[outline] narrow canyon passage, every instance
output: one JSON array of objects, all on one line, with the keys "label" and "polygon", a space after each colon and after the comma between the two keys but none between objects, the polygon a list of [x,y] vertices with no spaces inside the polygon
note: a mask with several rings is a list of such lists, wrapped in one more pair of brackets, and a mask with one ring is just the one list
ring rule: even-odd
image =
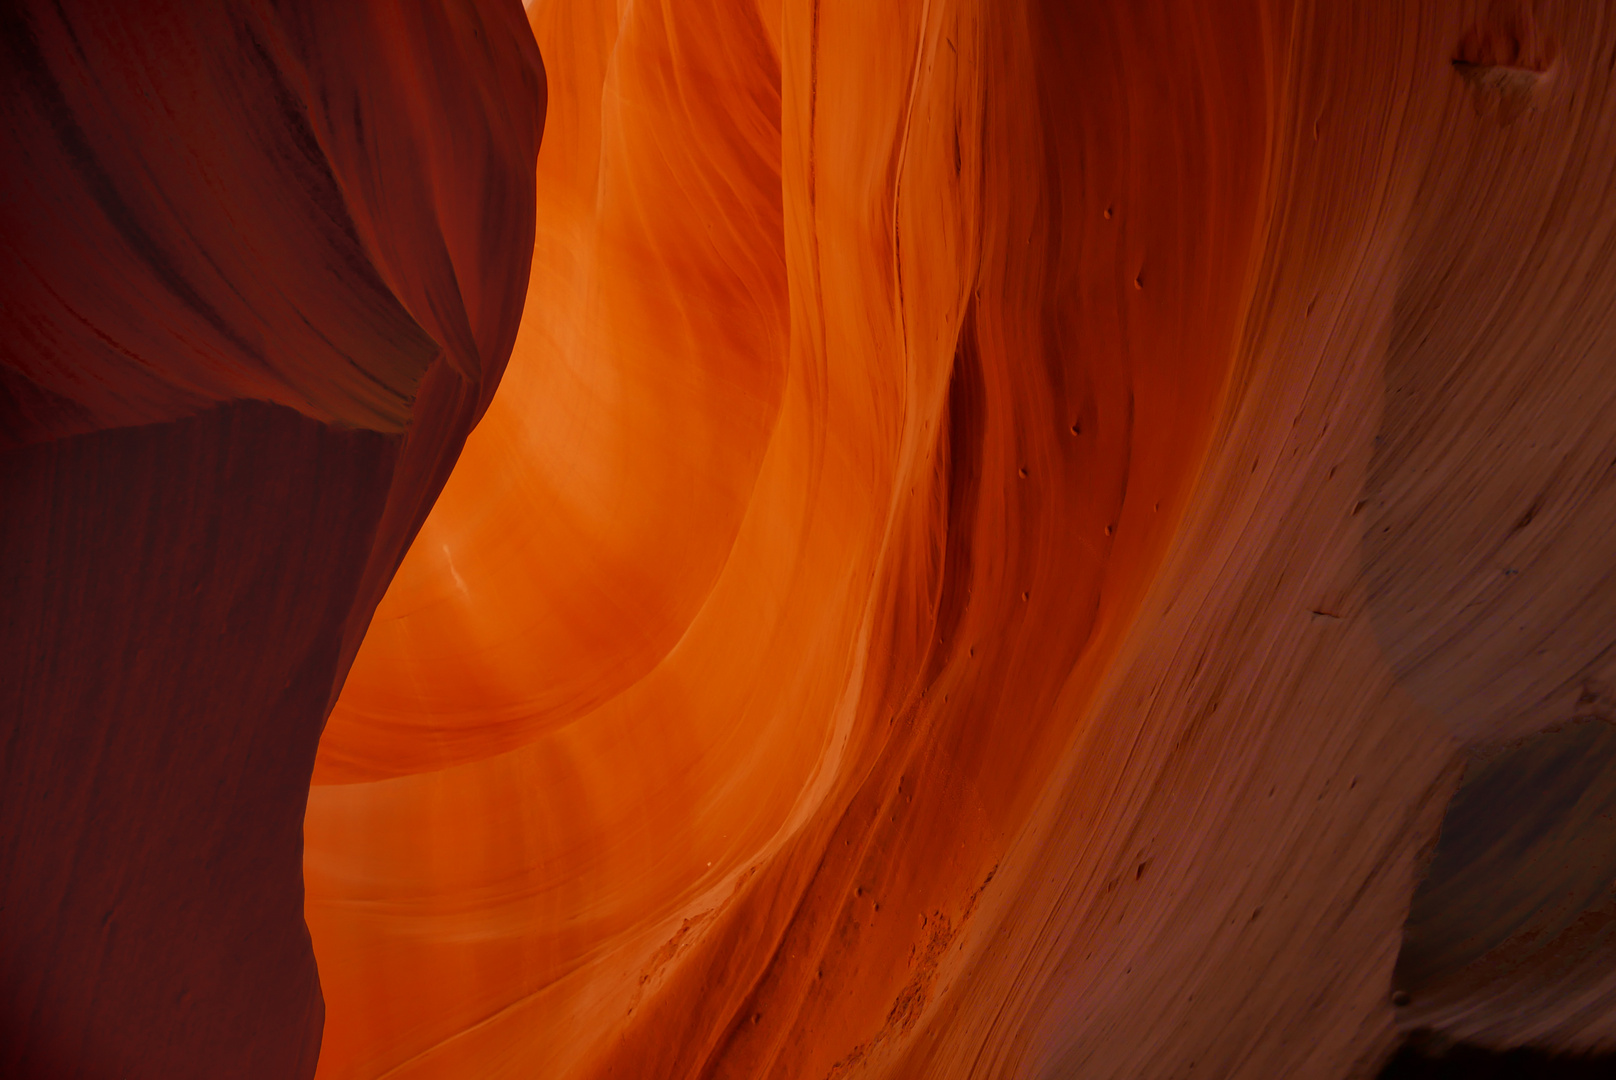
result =
[{"label": "narrow canyon passage", "polygon": [[1613,634],[1616,497],[1616,13],[1594,0],[839,2],[533,0],[423,0],[413,4],[170,6],[163,16],[22,4],[1,28],[11,53],[7,182],[0,448],[5,1042],[0,1067],[25,1075],[425,1077],[1343,1077],[1376,1075],[1403,1045],[1581,1054],[1616,1049]]}]

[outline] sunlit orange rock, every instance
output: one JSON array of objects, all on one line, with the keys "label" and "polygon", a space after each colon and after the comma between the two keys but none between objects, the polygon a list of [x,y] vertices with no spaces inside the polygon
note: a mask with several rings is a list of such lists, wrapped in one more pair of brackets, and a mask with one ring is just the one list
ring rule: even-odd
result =
[{"label": "sunlit orange rock", "polygon": [[[1403,919],[1468,746],[1520,735],[1565,717],[1610,644],[1604,496],[1611,314],[1607,58],[1616,35],[1597,5],[979,4],[539,3],[529,15],[554,77],[528,304],[507,378],[383,602],[324,735],[306,820],[308,911],[329,1008],[322,1076],[593,1076],[1338,1075],[1376,1068],[1399,1039],[1392,984]],[[1559,522],[1513,556],[1510,523],[1549,513]]]},{"label": "sunlit orange rock", "polygon": [[[5,502],[6,710],[5,881],[8,1054],[37,1073],[80,1061],[181,1074],[228,1052],[248,1072],[373,1077],[1331,1077],[1373,1075],[1405,1039],[1582,1052],[1615,1049],[1615,652],[1616,20],[1589,0],[840,2],[534,0],[527,13],[490,3],[95,18],[32,9],[9,24],[12,141],[36,159],[6,172]],[[201,65],[179,42],[234,42]],[[304,801],[301,895],[294,824]]]}]

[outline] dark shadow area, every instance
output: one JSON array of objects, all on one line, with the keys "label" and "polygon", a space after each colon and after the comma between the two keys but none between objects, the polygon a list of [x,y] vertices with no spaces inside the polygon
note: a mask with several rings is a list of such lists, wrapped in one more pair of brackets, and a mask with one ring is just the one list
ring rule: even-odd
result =
[{"label": "dark shadow area", "polygon": [[[1394,1000],[1402,1030],[1442,1032],[1455,1045],[1484,1041],[1495,1045],[1598,1046],[1608,1043],[1607,1009],[1616,998],[1616,765],[1616,725],[1598,716],[1585,716],[1472,759],[1463,783],[1449,806],[1432,862],[1413,898],[1394,975]],[[1616,1076],[1615,1067],[1599,1075]]]},{"label": "dark shadow area", "polygon": [[269,402],[237,401],[186,419],[72,436],[0,454],[0,836],[0,1076],[86,1080],[113,1077],[299,1079],[313,1076],[325,1008],[303,913],[302,826],[310,776],[345,629],[376,535],[402,440],[371,431],[340,431]]},{"label": "dark shadow area", "polygon": [[1616,879],[1616,726],[1596,717],[1582,717],[1470,763],[1464,781],[1447,810],[1435,856],[1412,902],[1394,985],[1412,997],[1416,1006],[1452,990],[1456,979],[1476,987],[1536,968],[1538,954],[1550,949],[1564,975],[1574,962],[1591,961],[1603,970],[1611,935],[1608,919],[1586,920],[1585,913],[1608,905]]},{"label": "dark shadow area", "polygon": [[1616,1055],[1573,1057],[1549,1054],[1539,1050],[1520,1048],[1499,1052],[1465,1044],[1437,1048],[1426,1045],[1420,1040],[1412,1039],[1404,1045],[1379,1074],[1380,1080],[1523,1080],[1539,1078],[1546,1080],[1603,1080],[1616,1075]]}]

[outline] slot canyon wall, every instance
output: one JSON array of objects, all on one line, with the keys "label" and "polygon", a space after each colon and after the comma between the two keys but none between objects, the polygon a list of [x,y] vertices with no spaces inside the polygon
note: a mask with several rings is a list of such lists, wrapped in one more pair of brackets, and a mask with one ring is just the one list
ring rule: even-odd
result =
[{"label": "slot canyon wall", "polygon": [[515,335],[531,253],[533,170],[545,108],[543,66],[519,9],[455,3],[7,4],[0,8],[0,101],[6,137],[0,211],[0,715],[0,1075],[12,1077],[284,1077],[312,1075],[326,1012],[302,911],[302,819],[319,733],[375,606],[497,384]]},{"label": "slot canyon wall", "polygon": [[1406,1037],[1578,1053],[1616,1049],[1616,712],[1616,419],[1616,12],[1596,0],[895,3],[537,0],[423,0],[411,3],[7,7],[3,360],[0,364],[0,725],[7,783],[0,798],[0,1071],[24,1076],[615,1077],[1373,1076]]}]

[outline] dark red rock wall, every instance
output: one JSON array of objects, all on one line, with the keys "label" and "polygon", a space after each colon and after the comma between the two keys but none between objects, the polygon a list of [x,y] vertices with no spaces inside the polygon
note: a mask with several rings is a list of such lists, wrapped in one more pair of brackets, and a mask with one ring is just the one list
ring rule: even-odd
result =
[{"label": "dark red rock wall", "polygon": [[0,893],[4,910],[1,1070],[7,1075],[112,1076],[308,1075],[318,1051],[324,1008],[302,911],[301,826],[308,776],[341,645],[398,453],[399,437],[358,430],[338,431],[280,406],[239,401],[181,420],[74,436],[9,452],[0,464],[0,606],[6,613],[0,681],[7,783],[0,801]]},{"label": "dark red rock wall", "polygon": [[533,169],[546,103],[542,64],[517,2],[218,4],[178,1],[129,5],[20,3],[0,9],[0,715],[0,1074],[11,1076],[308,1076],[315,1068],[324,1010],[301,904],[302,817],[318,736],[376,602],[500,378],[524,299],[534,214]]}]

